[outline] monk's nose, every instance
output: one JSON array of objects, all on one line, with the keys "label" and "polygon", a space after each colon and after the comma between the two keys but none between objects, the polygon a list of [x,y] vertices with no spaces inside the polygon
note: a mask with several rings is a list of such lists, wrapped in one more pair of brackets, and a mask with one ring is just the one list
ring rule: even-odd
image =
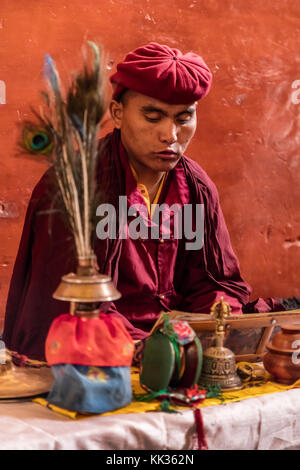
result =
[{"label": "monk's nose", "polygon": [[167,143],[168,145],[172,144],[177,141],[177,127],[175,123],[165,123],[163,127],[160,130],[160,138],[161,142]]}]

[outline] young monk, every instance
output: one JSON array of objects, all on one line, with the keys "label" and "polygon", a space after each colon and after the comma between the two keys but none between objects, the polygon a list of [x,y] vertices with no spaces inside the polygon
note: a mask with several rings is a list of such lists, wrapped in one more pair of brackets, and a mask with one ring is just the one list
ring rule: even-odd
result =
[{"label": "young monk", "polygon": [[[119,196],[126,196],[128,209],[137,204],[140,209],[128,216],[128,225],[139,216],[149,228],[154,217],[152,203],[183,208],[190,203],[193,208],[193,228],[198,236],[201,229],[195,225],[195,207],[202,203],[204,210],[204,230],[201,245],[191,247],[184,233],[182,238],[175,236],[175,216],[171,213],[163,214],[159,224],[157,237],[102,239],[96,238],[95,249],[101,272],[111,275],[122,296],[120,300],[110,304],[108,312],[121,317],[134,340],[145,338],[161,311],[178,310],[209,313],[211,305],[222,296],[231,306],[233,313],[241,313],[249,299],[250,288],[241,278],[238,261],[232,249],[228,233],[219,203],[216,187],[201,167],[184,154],[196,130],[197,122],[196,112],[198,103],[210,90],[212,74],[201,57],[193,53],[182,54],[179,50],[155,43],[151,43],[128,54],[123,62],[118,64],[117,71],[111,78],[114,89],[110,110],[116,129],[105,138],[105,158],[102,158],[99,170],[99,183],[107,189],[107,181],[111,182],[108,192],[110,200],[117,206]],[[55,210],[53,174],[51,168],[42,178],[34,190],[30,201],[9,291],[3,337],[7,348],[35,359],[44,360],[44,342],[53,318],[68,311],[68,304],[53,299],[52,295],[63,275],[76,269],[76,259],[72,236]],[[170,237],[164,235],[163,217],[169,218]],[[190,214],[184,213],[185,221],[189,222]],[[262,310],[269,310],[264,303]]]}]

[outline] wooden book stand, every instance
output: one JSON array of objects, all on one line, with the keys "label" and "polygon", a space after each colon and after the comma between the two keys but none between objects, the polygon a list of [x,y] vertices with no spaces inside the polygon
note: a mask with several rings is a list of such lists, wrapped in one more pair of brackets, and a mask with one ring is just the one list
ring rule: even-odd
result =
[{"label": "wooden book stand", "polygon": [[[226,318],[226,333],[224,346],[230,349],[236,356],[236,361],[260,362],[266,351],[266,345],[279,330],[282,324],[300,324],[300,309],[292,310],[279,312],[259,313],[236,315],[232,315]],[[187,321],[196,333],[200,340],[204,351],[209,347],[215,345],[215,334],[216,324],[214,319],[208,314],[183,312],[174,310],[169,313],[170,320],[174,319]],[[163,311],[150,332],[152,333],[162,322]]]}]

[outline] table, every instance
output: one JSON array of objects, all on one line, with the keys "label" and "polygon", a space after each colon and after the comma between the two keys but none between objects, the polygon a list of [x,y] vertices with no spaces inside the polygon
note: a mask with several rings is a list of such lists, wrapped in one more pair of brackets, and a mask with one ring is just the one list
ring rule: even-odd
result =
[{"label": "table", "polygon": [[[180,415],[160,412],[149,412],[141,414],[118,414],[107,416],[95,416],[79,420],[72,420],[67,417],[59,415],[33,402],[21,402],[17,403],[0,403],[0,450],[73,450],[77,449],[88,450],[125,450],[160,449],[179,450],[196,448],[194,415],[191,409],[180,411]],[[238,402],[201,408],[208,447],[212,450],[244,450],[251,449],[272,450],[279,449],[300,450],[300,388],[252,398]]]}]

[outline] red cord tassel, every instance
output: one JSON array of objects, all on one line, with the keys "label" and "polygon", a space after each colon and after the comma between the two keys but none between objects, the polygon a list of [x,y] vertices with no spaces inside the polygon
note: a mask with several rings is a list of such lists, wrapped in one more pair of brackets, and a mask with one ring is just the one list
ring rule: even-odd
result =
[{"label": "red cord tassel", "polygon": [[208,450],[208,446],[206,440],[202,415],[201,410],[198,408],[194,408],[194,414],[196,426],[198,443],[198,449],[201,450]]}]

